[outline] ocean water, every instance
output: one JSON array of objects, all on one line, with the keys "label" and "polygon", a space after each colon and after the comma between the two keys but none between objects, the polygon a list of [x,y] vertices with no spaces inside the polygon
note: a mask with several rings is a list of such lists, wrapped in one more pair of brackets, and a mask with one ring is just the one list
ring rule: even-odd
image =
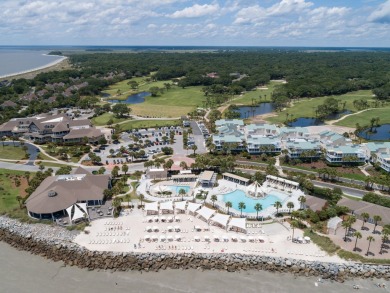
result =
[{"label": "ocean water", "polygon": [[8,48],[0,47],[0,77],[10,75],[35,69],[47,66],[64,58],[63,57],[57,56],[47,56],[48,50],[39,50],[17,49]]}]

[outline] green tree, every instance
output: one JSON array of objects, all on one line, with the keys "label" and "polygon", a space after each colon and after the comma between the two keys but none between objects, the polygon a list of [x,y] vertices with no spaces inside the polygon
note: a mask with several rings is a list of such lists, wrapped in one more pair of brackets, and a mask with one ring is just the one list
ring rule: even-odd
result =
[{"label": "green tree", "polygon": [[378,221],[379,223],[382,219],[381,216],[377,215],[374,215],[373,218],[375,227],[374,225],[374,228],[373,233],[376,233],[376,228],[378,224]]},{"label": "green tree", "polygon": [[239,202],[238,207],[239,208],[241,212],[241,217],[242,215],[243,208],[244,209],[246,209],[246,206],[244,202]]},{"label": "green tree", "polygon": [[355,238],[355,242],[354,249],[352,250],[356,251],[357,245],[358,238],[359,239],[363,238],[362,237],[362,235],[359,231],[355,231],[353,235]]},{"label": "green tree", "polygon": [[232,208],[232,202],[231,201],[227,201],[225,204],[225,208],[226,206],[228,210],[227,209],[227,214],[229,214],[229,213],[230,208]]},{"label": "green tree", "polygon": [[111,174],[113,178],[117,178],[119,173],[119,168],[120,167],[116,166],[112,169]]},{"label": "green tree", "polygon": [[279,213],[279,209],[282,207],[282,203],[280,201],[276,201],[274,204],[274,206],[276,209],[276,215],[277,217]]},{"label": "green tree", "polygon": [[306,201],[306,197],[304,196],[299,196],[298,200],[300,203],[300,209],[304,209],[304,205]]},{"label": "green tree", "polygon": [[215,201],[219,200],[218,199],[216,195],[214,194],[213,194],[210,199],[213,203],[213,207],[215,207]]},{"label": "green tree", "polygon": [[179,192],[179,196],[180,194],[182,198],[182,202],[184,199],[184,195],[185,197],[186,193],[185,189],[181,188],[180,188]]},{"label": "green tree", "polygon": [[375,242],[375,238],[374,237],[370,235],[370,236],[367,237],[368,242],[369,241],[367,250],[366,255],[367,256],[369,255],[369,251],[371,243],[371,242]]},{"label": "green tree", "polygon": [[129,169],[129,168],[127,164],[123,164],[121,169],[123,173],[124,172],[126,176],[128,171]]},{"label": "green tree", "polygon": [[160,92],[160,91],[159,87],[155,86],[154,86],[150,88],[149,87],[149,92],[150,92],[152,97],[157,97],[159,92]]},{"label": "green tree", "polygon": [[295,229],[298,228],[299,225],[297,221],[296,220],[292,220],[294,221],[291,221],[290,226],[292,230],[293,234],[292,232],[292,239],[293,241]]},{"label": "green tree", "polygon": [[294,207],[294,203],[293,202],[289,202],[288,201],[287,206],[289,208],[289,212],[291,215],[291,211]]},{"label": "green tree", "polygon": [[343,221],[342,224],[342,226],[345,230],[344,241],[347,241],[347,235],[349,230],[351,226],[351,223],[348,221]]},{"label": "green tree", "polygon": [[261,210],[262,211],[263,208],[261,204],[260,203],[256,203],[254,207],[254,208],[256,211],[256,217],[258,220],[258,214]]},{"label": "green tree", "polygon": [[127,104],[117,103],[112,108],[112,112],[117,116],[115,117],[121,118],[131,113],[131,108],[128,107]]},{"label": "green tree", "polygon": [[365,225],[365,224],[370,217],[369,213],[365,212],[361,214],[361,216],[363,219],[363,221],[361,229],[363,230]]}]

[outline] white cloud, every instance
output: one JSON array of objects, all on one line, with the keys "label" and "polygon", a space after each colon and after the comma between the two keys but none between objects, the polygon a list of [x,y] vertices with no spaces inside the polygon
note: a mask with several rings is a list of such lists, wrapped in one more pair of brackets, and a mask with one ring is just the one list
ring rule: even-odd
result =
[{"label": "white cloud", "polygon": [[181,10],[176,11],[172,14],[168,16],[171,18],[195,18],[213,14],[217,12],[219,9],[219,5],[217,4],[206,4],[202,5],[196,4],[190,7],[187,7]]},{"label": "white cloud", "polygon": [[382,4],[374,11],[369,15],[368,20],[372,22],[379,23],[390,23],[390,0],[387,0],[386,2]]}]

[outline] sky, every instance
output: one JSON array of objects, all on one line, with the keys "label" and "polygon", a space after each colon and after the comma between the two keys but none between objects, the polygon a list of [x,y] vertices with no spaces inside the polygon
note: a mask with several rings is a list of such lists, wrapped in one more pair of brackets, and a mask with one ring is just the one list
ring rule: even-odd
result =
[{"label": "sky", "polygon": [[390,0],[239,0],[203,0],[199,1],[181,0],[0,0],[0,45],[118,45],[221,46],[306,46],[390,47]]}]

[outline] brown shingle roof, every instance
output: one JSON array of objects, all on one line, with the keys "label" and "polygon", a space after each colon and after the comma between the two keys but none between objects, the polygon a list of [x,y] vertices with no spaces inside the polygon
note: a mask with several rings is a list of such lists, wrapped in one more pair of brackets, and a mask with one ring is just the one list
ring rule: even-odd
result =
[{"label": "brown shingle roof", "polygon": [[93,127],[89,128],[81,129],[71,129],[69,133],[62,138],[65,139],[71,139],[87,137],[90,138],[95,138],[100,136],[103,135],[102,131]]},{"label": "brown shingle roof", "polygon": [[[39,214],[44,214],[57,212],[65,209],[77,202],[92,200],[103,200],[103,191],[108,187],[109,179],[109,175],[92,175],[78,174],[76,175],[68,175],[52,176],[45,179],[41,184],[30,196],[27,200],[26,204],[28,211]],[[65,178],[82,178],[79,180],[65,180]],[[56,196],[51,196],[49,195],[54,192]]]}]

